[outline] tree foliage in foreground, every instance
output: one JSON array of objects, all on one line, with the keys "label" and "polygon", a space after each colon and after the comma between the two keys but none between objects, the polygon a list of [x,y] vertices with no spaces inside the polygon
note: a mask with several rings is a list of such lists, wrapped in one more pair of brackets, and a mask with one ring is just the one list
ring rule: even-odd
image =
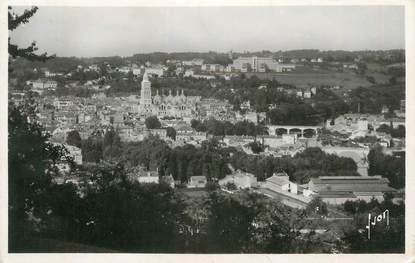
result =
[{"label": "tree foliage in foreground", "polygon": [[44,197],[51,185],[51,179],[58,174],[57,165],[62,159],[66,152],[62,147],[55,146],[47,142],[48,136],[43,133],[43,128],[36,123],[30,122],[24,107],[17,107],[13,104],[9,105],[8,130],[9,134],[8,137],[9,151],[8,155],[9,179],[9,233],[11,248],[19,238],[23,238],[31,233],[26,228],[29,217],[43,218],[46,212],[45,205],[49,200],[44,200]]},{"label": "tree foliage in foreground", "polygon": [[[9,55],[13,58],[21,57],[33,61],[47,61],[45,60],[55,57],[53,56],[49,56],[45,53],[39,55],[34,52],[38,50],[38,48],[35,41],[32,42],[30,46],[25,48],[21,48],[16,45],[11,43],[11,39],[9,36],[8,41],[8,49]],[[11,7],[8,7],[8,30],[13,31],[19,27],[20,25],[28,23],[30,18],[36,13],[38,9],[37,7],[33,7],[30,9],[24,11],[23,14],[19,15],[14,12]]]}]

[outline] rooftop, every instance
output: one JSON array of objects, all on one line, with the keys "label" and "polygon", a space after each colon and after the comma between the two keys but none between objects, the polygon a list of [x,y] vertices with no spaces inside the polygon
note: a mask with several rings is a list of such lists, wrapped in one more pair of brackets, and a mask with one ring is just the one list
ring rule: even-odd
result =
[{"label": "rooftop", "polygon": [[191,176],[191,179],[194,180],[207,180],[206,176]]},{"label": "rooftop", "polygon": [[285,184],[289,183],[289,177],[286,175],[274,175],[266,179],[266,181],[280,186]]},{"label": "rooftop", "polygon": [[355,196],[352,192],[344,191],[322,191],[318,193],[321,198],[356,198],[356,194]]},{"label": "rooftop", "polygon": [[380,176],[334,176],[330,177],[325,177],[313,178],[309,181],[314,185],[310,188],[315,188],[311,190],[317,191],[321,194],[327,192],[335,192],[337,193],[346,192],[392,192],[397,191],[393,188],[388,186],[389,180]]}]

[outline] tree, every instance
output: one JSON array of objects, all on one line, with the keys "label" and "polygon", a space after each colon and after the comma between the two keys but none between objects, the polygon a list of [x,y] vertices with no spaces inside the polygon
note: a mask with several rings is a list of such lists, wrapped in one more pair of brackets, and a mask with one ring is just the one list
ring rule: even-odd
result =
[{"label": "tree", "polygon": [[234,182],[229,182],[225,184],[226,189],[227,189],[232,191],[237,190],[237,187]]},{"label": "tree", "polygon": [[367,70],[367,66],[366,63],[360,62],[359,64],[358,62],[358,66],[357,64],[358,68],[357,73],[361,75],[364,75],[365,74]]},{"label": "tree", "polygon": [[171,138],[172,140],[176,140],[176,130],[172,127],[167,127],[166,132],[166,136]]},{"label": "tree", "polygon": [[106,160],[114,161],[118,160],[121,156],[122,151],[121,140],[119,136],[116,132],[115,130],[111,129],[106,132],[104,136],[102,144],[103,154],[103,158]]},{"label": "tree", "polygon": [[253,218],[255,217],[256,213],[255,209],[253,207],[249,207],[238,200],[234,198],[224,196],[215,192],[210,195],[210,211],[211,215],[208,224],[208,246],[211,252],[222,253],[241,253],[249,241]]},{"label": "tree", "polygon": [[151,116],[147,118],[146,117],[145,124],[148,129],[156,129],[161,128],[161,124],[157,117],[158,116]]},{"label": "tree", "polygon": [[259,143],[255,141],[256,142],[252,142],[248,144],[248,145],[251,149],[253,153],[257,154],[263,151],[264,151],[264,147]]},{"label": "tree", "polygon": [[373,84],[376,84],[376,81],[374,77],[372,76],[366,76],[367,81],[368,81]]},{"label": "tree", "polygon": [[390,217],[390,221],[389,226],[386,226],[386,222],[377,222],[376,226],[372,226],[371,231],[371,239],[369,240],[367,235],[367,231],[364,227],[367,223],[367,214],[355,218],[351,224],[351,228],[346,230],[341,238],[341,240],[345,243],[346,251],[344,252],[353,253],[404,253],[405,247],[405,216],[402,215]]},{"label": "tree", "polygon": [[58,238],[71,240],[78,243],[89,243],[93,245],[129,252],[177,252],[181,245],[179,238],[179,224],[182,224],[184,204],[180,197],[168,186],[164,184],[154,184],[146,185],[126,180],[125,171],[122,165],[111,165],[107,166],[95,166],[87,172],[93,173],[92,184],[97,187],[88,188],[83,199],[74,194],[67,184],[60,186],[55,186],[52,192],[58,195],[57,200],[53,201],[51,206],[52,210],[51,217],[57,218],[63,223],[56,228],[52,224],[48,224],[48,230],[60,234]]},{"label": "tree", "polygon": [[117,133],[113,130],[108,130],[105,134],[103,140],[103,148],[116,146],[120,146],[121,143],[120,138]]},{"label": "tree", "polygon": [[394,138],[405,138],[406,134],[406,130],[405,126],[401,125],[400,124],[397,128],[393,129],[392,128],[391,136]]},{"label": "tree", "polygon": [[82,148],[81,146],[83,158],[84,163],[85,162],[92,162],[97,163],[101,160],[102,160],[103,156],[102,137],[98,136],[90,136],[88,139],[82,142]]},{"label": "tree", "polygon": [[[34,54],[38,49],[34,40],[30,46],[25,48],[21,48],[16,45],[11,43],[11,39],[9,36],[8,41],[8,50],[9,54],[13,59],[19,57],[25,58],[31,61],[43,61],[43,62],[47,60],[55,57],[54,55],[48,56],[46,52],[40,55]],[[28,23],[30,18],[38,11],[38,7],[32,7],[31,9],[23,11],[23,14],[19,15],[14,12],[11,7],[8,7],[8,30],[13,31],[21,25]]]},{"label": "tree", "polygon": [[31,228],[29,227],[28,216],[31,215],[38,218],[44,217],[46,213],[48,200],[44,201],[44,197],[48,190],[51,184],[51,179],[58,174],[56,164],[62,160],[66,153],[63,147],[55,146],[47,142],[48,136],[43,134],[42,127],[35,122],[30,122],[28,116],[34,115],[25,113],[28,109],[23,106],[17,107],[10,103],[9,110],[8,127],[9,135],[8,139],[9,147],[8,163],[9,171],[8,177],[9,187],[9,235],[10,247],[12,250],[19,246],[19,240],[31,235]]},{"label": "tree", "polygon": [[[8,173],[9,199],[9,249],[12,251],[16,249],[21,245],[21,241],[31,234],[33,229],[29,226],[28,217],[30,214],[41,219],[45,215],[48,201],[43,199],[49,188],[51,183],[51,178],[58,173],[56,165],[62,158],[66,152],[62,147],[55,146],[47,142],[48,137],[42,131],[42,127],[34,122],[33,118],[35,114],[33,106],[30,101],[26,101],[23,105],[18,107],[9,103],[8,127],[9,135],[8,140],[9,146],[8,165],[9,169]],[[11,43],[11,39],[9,36],[8,41],[8,46],[9,58],[16,59],[19,57],[34,61],[45,61],[55,56],[49,56],[45,53],[40,55],[34,54],[37,49],[35,41],[28,48],[20,48],[16,45]],[[20,15],[15,14],[10,6],[8,9],[8,30],[13,31],[21,25],[28,23],[30,18],[35,14],[38,8],[36,7],[26,10]],[[11,60],[9,59],[9,73],[13,72],[10,66]]]},{"label": "tree", "polygon": [[405,137],[405,133],[406,131],[405,126],[401,125],[400,124],[397,128],[393,128],[392,126],[385,124],[381,124],[378,129],[376,129],[377,132],[381,132],[389,134],[394,138],[403,138]]},{"label": "tree", "polygon": [[320,215],[327,216],[328,213],[327,204],[320,199],[322,198],[316,197],[307,205],[306,209],[307,213],[311,214],[315,214]]},{"label": "tree", "polygon": [[82,144],[82,140],[80,136],[78,131],[74,130],[67,133],[66,143],[69,145],[75,146],[80,148]]},{"label": "tree", "polygon": [[400,157],[390,156],[383,153],[381,146],[378,145],[371,149],[368,155],[369,167],[368,171],[370,176],[377,175],[382,175],[387,178],[390,182],[390,186],[397,188],[403,188],[405,185],[405,156]]}]

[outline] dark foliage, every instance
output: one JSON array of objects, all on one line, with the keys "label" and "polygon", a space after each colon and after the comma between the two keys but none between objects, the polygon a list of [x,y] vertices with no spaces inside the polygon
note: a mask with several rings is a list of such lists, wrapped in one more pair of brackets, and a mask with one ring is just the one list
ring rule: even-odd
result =
[{"label": "dark foliage", "polygon": [[389,125],[383,124],[377,129],[375,130],[378,132],[383,132],[389,134],[394,138],[405,138],[406,132],[405,126],[401,125],[395,128],[394,128]]},{"label": "dark foliage", "polygon": [[47,142],[48,136],[43,133],[42,127],[34,122],[30,122],[27,116],[33,116],[33,112],[30,107],[17,107],[12,104],[9,105],[8,130],[8,141],[9,147],[8,160],[9,210],[9,245],[12,251],[19,241],[31,234],[28,221],[29,217],[44,218],[46,211],[45,206],[44,197],[50,186],[52,178],[58,174],[56,164],[61,161],[66,152],[62,147],[55,146]]},{"label": "dark foliage", "polygon": [[149,116],[151,117],[147,117],[145,121],[145,124],[148,129],[156,129],[161,128],[161,124],[157,117],[158,116]]},{"label": "dark foliage", "polygon": [[254,156],[239,152],[234,153],[230,160],[233,166],[233,167],[252,173],[257,176],[258,180],[262,181],[271,176],[275,172],[287,172],[291,180],[301,184],[307,183],[311,178],[326,175],[326,176],[347,175],[355,175],[357,167],[355,163],[352,159],[324,153],[320,148],[308,148],[301,153],[296,154],[294,157],[285,157],[279,158],[267,156]]},{"label": "dark foliage", "polygon": [[74,130],[67,133],[66,143],[69,145],[75,146],[80,148],[82,144],[82,140],[80,136],[78,131]]},{"label": "dark foliage", "polygon": [[206,120],[202,122],[194,119],[191,121],[191,125],[196,131],[203,132],[217,136],[234,135],[239,135],[254,136],[264,134],[266,133],[266,127],[260,124],[256,125],[254,123],[247,121],[241,121],[234,124],[228,121],[221,121],[213,119]]},{"label": "dark foliage", "polygon": [[369,175],[381,175],[387,178],[390,182],[391,186],[399,189],[405,187],[405,156],[392,156],[384,154],[380,146],[376,146],[370,151],[368,155],[369,167]]},{"label": "dark foliage", "polygon": [[[8,49],[9,55],[13,58],[21,57],[33,61],[47,61],[45,60],[55,57],[53,56],[49,56],[45,53],[40,55],[38,55],[34,52],[38,50],[36,45],[36,41],[32,42],[30,46],[25,48],[21,48],[16,45],[11,43],[11,40],[9,36],[8,43]],[[33,7],[29,10],[25,10],[21,15],[14,13],[11,7],[8,7],[8,28],[11,32],[21,25],[28,23],[30,18],[36,13],[38,9],[37,7]]]}]

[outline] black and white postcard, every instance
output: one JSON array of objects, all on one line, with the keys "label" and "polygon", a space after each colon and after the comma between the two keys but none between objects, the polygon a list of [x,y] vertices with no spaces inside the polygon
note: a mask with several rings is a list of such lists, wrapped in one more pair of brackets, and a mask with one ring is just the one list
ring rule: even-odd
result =
[{"label": "black and white postcard", "polygon": [[413,262],[414,250],[414,176],[411,172],[411,124],[414,63],[414,1],[347,2],[333,1],[258,1],[235,3],[123,1],[86,2],[74,1],[7,1],[2,6],[2,40],[9,42],[2,52],[2,117],[1,245],[0,262],[100,262],[129,260],[148,262],[335,262],[348,261]]}]

